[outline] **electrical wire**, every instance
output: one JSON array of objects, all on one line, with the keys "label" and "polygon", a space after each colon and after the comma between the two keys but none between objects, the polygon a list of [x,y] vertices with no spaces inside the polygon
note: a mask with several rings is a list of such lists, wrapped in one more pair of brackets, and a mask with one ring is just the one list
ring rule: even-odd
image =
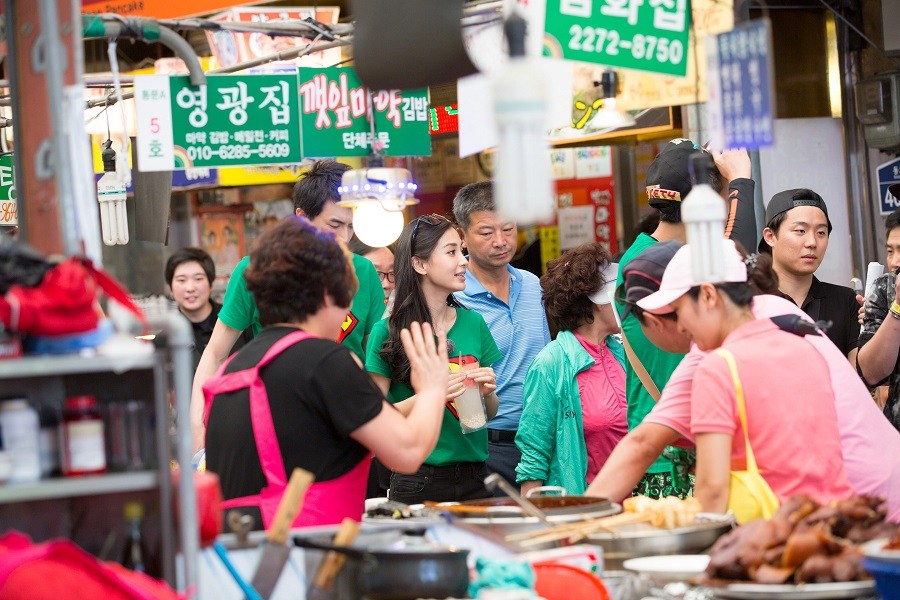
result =
[{"label": "electrical wire", "polygon": [[825,0],[819,0],[820,3],[829,10],[841,21],[871,46],[877,50],[882,56],[890,61],[898,62],[899,58],[888,56],[885,51],[867,36],[849,20],[844,15],[839,12]]}]

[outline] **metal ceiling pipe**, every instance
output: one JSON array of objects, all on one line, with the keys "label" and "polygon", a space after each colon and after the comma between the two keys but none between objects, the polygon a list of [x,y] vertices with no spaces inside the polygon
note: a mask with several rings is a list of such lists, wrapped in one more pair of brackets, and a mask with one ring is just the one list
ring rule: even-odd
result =
[{"label": "metal ceiling pipe", "polygon": [[156,20],[141,18],[128,18],[104,16],[83,15],[83,31],[84,39],[94,39],[98,38],[115,39],[122,37],[133,38],[152,43],[159,42],[173,51],[175,55],[184,61],[188,69],[191,85],[198,86],[206,84],[206,76],[200,63],[199,58],[189,43],[172,30],[162,26]]}]

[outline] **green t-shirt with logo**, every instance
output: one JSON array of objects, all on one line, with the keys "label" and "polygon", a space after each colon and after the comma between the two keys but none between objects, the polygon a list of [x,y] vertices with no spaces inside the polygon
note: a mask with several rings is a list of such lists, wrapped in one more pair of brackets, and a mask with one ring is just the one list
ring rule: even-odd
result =
[{"label": "green t-shirt with logo", "polygon": [[[351,259],[359,284],[359,288],[352,301],[350,310],[344,323],[338,341],[346,346],[361,359],[365,361],[364,342],[374,326],[381,318],[385,311],[384,294],[379,277],[371,261],[361,256],[354,254]],[[222,308],[217,317],[226,325],[240,331],[250,328],[255,337],[262,328],[259,321],[259,313],[252,295],[247,288],[244,272],[249,264],[249,256],[245,256],[235,267],[227,286]]]},{"label": "green t-shirt with logo", "polygon": [[[457,317],[447,336],[452,341],[454,349],[449,359],[451,365],[479,366],[483,367],[490,366],[502,357],[482,316],[474,311],[456,308]],[[487,429],[463,435],[454,404],[448,401],[445,406],[440,435],[436,447],[426,460],[425,464],[437,466],[460,462],[481,462],[488,459]],[[388,401],[396,403],[408,398],[415,393],[410,385],[394,381],[388,365],[379,353],[389,334],[387,319],[383,319],[372,329],[367,349],[366,370],[392,379],[388,393]]]},{"label": "green t-shirt with logo", "polygon": [[[623,322],[623,331],[635,354],[640,360],[659,390],[662,390],[672,374],[685,355],[668,353],[658,348],[644,335],[639,320],[630,312]],[[625,360],[626,380],[627,418],[629,431],[638,426],[655,405],[653,398],[646,390],[629,362]],[[657,242],[654,237],[641,233],[620,259],[617,280],[617,287],[623,283],[623,268],[637,255]],[[670,472],[672,462],[660,456],[646,472],[651,473]],[[616,307],[621,315],[625,305],[617,301]]]}]

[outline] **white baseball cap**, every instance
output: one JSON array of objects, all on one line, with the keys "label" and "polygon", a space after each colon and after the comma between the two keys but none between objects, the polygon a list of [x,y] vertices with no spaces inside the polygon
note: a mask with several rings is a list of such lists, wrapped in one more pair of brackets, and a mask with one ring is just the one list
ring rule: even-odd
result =
[{"label": "white baseball cap", "polygon": [[[690,243],[681,247],[674,255],[666,267],[662,277],[659,290],[637,301],[637,305],[646,311],[657,314],[671,312],[670,303],[676,300],[693,288],[705,282],[695,280],[692,271],[691,264]],[[747,282],[747,268],[733,241],[728,239],[722,239],[721,251],[725,259],[726,274],[723,280],[709,283]]]},{"label": "white baseball cap", "polygon": [[618,263],[609,263],[599,271],[605,283],[595,292],[588,296],[592,303],[599,305],[611,304],[611,296],[615,290],[618,271]]}]

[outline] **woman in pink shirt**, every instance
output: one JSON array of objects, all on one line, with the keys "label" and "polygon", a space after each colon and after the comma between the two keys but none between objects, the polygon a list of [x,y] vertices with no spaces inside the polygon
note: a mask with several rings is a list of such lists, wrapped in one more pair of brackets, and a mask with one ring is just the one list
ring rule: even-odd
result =
[{"label": "woman in pink shirt", "polygon": [[[834,394],[826,360],[800,336],[783,330],[770,319],[756,320],[750,307],[754,291],[747,281],[747,269],[732,242],[724,241],[726,274],[721,282],[711,283],[696,281],[691,272],[690,245],[680,248],[667,266],[658,291],[637,302],[641,309],[656,314],[675,312],[679,329],[688,332],[700,350],[728,349],[734,357],[744,391],[750,442],[762,475],[781,501],[803,492],[823,503],[853,494],[845,470],[836,415]],[[699,362],[691,387],[691,434],[695,437],[697,450],[697,475],[695,495],[707,511],[724,512],[729,500],[730,471],[745,469],[745,442],[736,407],[735,385],[724,357],[712,353]]]},{"label": "woman in pink shirt", "polygon": [[600,469],[619,440],[627,433],[624,362],[624,348],[615,334],[619,331],[613,312],[610,294],[615,285],[617,265],[609,262],[609,254],[596,244],[585,244],[570,251],[548,265],[547,273],[541,278],[542,298],[550,323],[560,334],[536,356],[525,376],[522,413],[515,441],[523,456],[515,472],[523,492],[540,485],[556,485],[564,487],[572,494],[581,494]]}]

